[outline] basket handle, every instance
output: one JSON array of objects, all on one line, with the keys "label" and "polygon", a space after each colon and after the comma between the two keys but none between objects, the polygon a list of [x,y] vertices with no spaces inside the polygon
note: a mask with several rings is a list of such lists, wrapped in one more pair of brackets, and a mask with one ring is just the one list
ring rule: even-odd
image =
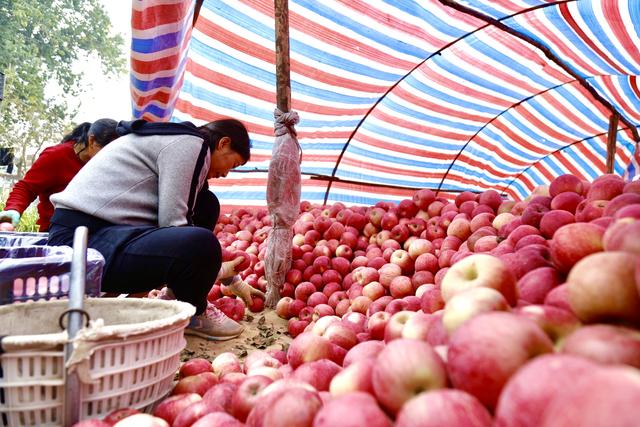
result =
[{"label": "basket handle", "polygon": [[[82,328],[83,311],[83,304],[86,274],[88,231],[87,227],[82,226],[76,228],[74,234],[69,295],[68,323],[67,328],[69,340],[65,347],[65,366],[73,352],[73,341],[78,331]],[[70,426],[79,421],[81,409],[80,400],[81,383],[77,373],[71,373],[66,370],[65,375],[64,416],[64,426]]]}]

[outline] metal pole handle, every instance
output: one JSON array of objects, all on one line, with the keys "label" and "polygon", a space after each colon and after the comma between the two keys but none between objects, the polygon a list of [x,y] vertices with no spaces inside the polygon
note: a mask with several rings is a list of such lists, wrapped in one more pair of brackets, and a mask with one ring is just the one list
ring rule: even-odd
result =
[{"label": "metal pole handle", "polygon": [[69,374],[66,369],[66,364],[70,357],[73,351],[73,341],[78,331],[82,328],[83,320],[83,303],[85,291],[87,253],[88,231],[87,227],[81,226],[76,229],[74,235],[70,280],[69,299],[69,312],[67,329],[69,340],[65,347],[65,377],[64,410],[64,425],[68,427],[79,421],[81,409],[80,400],[80,390],[81,386],[80,381],[76,373]]}]

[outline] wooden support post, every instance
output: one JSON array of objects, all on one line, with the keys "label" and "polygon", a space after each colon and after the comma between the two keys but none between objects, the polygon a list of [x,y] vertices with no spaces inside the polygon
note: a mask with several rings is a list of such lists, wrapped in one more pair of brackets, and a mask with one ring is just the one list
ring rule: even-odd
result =
[{"label": "wooden support post", "polygon": [[285,112],[289,112],[291,108],[290,68],[290,62],[289,57],[290,53],[289,36],[289,19],[288,0],[275,0],[275,10],[276,60],[277,106],[280,111]]},{"label": "wooden support post", "polygon": [[617,133],[618,123],[619,119],[619,115],[616,113],[610,116],[607,140],[607,148],[606,169],[606,173],[612,174],[614,170],[615,155],[616,151]]}]

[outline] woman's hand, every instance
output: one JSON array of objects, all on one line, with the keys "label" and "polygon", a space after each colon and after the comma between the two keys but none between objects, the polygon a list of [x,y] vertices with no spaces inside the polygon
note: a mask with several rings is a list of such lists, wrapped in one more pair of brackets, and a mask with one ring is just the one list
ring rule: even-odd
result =
[{"label": "woman's hand", "polygon": [[236,267],[243,262],[245,258],[243,256],[239,256],[233,260],[224,262],[223,261],[220,269],[218,273],[217,280],[222,280],[231,278],[239,274],[241,271],[236,271]]},{"label": "woman's hand", "polygon": [[247,307],[252,303],[252,296],[258,296],[264,299],[265,295],[261,290],[256,289],[242,280],[238,275],[226,288],[232,292],[236,296],[242,299]]}]

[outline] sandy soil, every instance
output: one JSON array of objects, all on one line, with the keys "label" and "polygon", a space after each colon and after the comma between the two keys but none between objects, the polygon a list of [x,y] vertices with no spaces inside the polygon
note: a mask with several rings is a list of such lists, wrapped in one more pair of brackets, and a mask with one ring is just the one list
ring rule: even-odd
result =
[{"label": "sandy soil", "polygon": [[197,357],[202,357],[211,360],[221,353],[229,351],[235,353],[241,360],[249,353],[255,350],[275,349],[286,350],[292,339],[287,332],[287,321],[277,316],[274,310],[267,309],[258,313],[253,313],[247,310],[243,324],[246,328],[239,337],[226,341],[209,341],[198,337],[186,336],[187,344],[181,355],[182,361]]}]

